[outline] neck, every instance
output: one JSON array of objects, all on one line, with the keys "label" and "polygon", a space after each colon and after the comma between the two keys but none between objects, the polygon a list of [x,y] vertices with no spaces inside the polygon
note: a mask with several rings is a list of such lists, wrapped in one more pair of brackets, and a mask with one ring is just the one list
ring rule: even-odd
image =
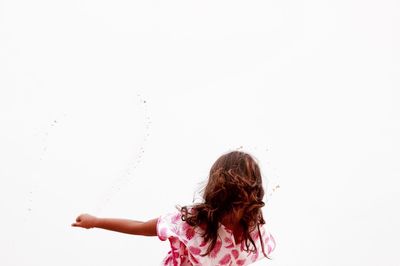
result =
[{"label": "neck", "polygon": [[233,216],[226,216],[224,217],[221,222],[225,227],[232,230],[240,226],[240,219],[232,217]]}]

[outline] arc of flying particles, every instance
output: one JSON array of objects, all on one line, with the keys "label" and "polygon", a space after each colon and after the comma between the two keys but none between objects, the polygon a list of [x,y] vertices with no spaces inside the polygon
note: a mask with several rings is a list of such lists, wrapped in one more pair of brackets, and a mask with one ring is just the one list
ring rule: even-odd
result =
[{"label": "arc of flying particles", "polygon": [[[275,172],[276,169],[272,167],[272,179],[271,177],[268,183],[266,197],[266,202],[269,202],[272,196],[280,187],[279,180]],[[266,152],[270,151],[269,150],[267,147]]]},{"label": "arc of flying particles", "polygon": [[[276,172],[276,168],[272,167],[270,167],[268,171],[269,173],[270,178],[267,178],[267,184],[265,196],[266,200],[265,201],[266,203],[270,201],[272,197],[278,190],[280,188],[279,179],[277,176]],[[272,156],[268,153],[272,150],[268,147],[262,148],[262,150],[267,154],[267,158],[269,158]],[[271,164],[268,162],[272,159],[267,159],[269,160],[265,163],[267,164]],[[258,147],[254,147],[255,150],[258,150]]]},{"label": "arc of flying particles", "polygon": [[96,208],[96,213],[100,213],[106,205],[108,205],[111,199],[124,187],[131,181],[131,176],[140,163],[142,162],[144,154],[144,146],[147,141],[150,134],[150,126],[151,122],[147,106],[147,100],[142,98],[141,94],[137,94],[138,99],[140,104],[142,104],[144,110],[145,124],[145,130],[143,138],[141,144],[140,148],[136,156],[135,160],[132,160],[117,178],[115,178],[111,185],[102,196],[101,196]]},{"label": "arc of flying particles", "polygon": [[272,189],[268,189],[266,200],[267,203],[271,198],[274,193],[280,188],[280,185],[276,183],[275,182],[272,186]]},{"label": "arc of flying particles", "polygon": [[[45,166],[44,158],[46,159],[48,147],[48,141],[49,137],[52,133],[56,126],[62,122],[66,116],[66,112],[63,112],[63,116],[60,120],[59,114],[58,116],[51,119],[51,123],[46,125],[44,128],[35,129],[36,133],[33,133],[33,137],[35,137],[35,141],[37,141],[40,148],[37,159],[40,161],[36,164],[39,168],[43,165]],[[26,210],[27,214],[24,218],[25,223],[27,221],[27,217],[29,217],[34,210],[34,200],[36,193],[35,182],[30,184],[29,193],[27,196],[27,205]],[[35,178],[32,179],[35,180]]]}]

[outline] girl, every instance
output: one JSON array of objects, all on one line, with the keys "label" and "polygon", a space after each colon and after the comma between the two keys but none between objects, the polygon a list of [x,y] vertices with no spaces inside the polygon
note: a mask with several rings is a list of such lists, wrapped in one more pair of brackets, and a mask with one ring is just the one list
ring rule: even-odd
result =
[{"label": "girl", "polygon": [[275,248],[275,240],[266,227],[261,208],[265,205],[263,201],[264,193],[259,166],[249,154],[239,151],[233,151],[223,155],[217,159],[210,170],[208,182],[203,192],[203,202],[190,206],[178,207],[178,211],[145,222],[123,219],[99,218],[86,214],[78,216],[72,226],[82,227],[87,229],[95,227],[129,234],[149,236],[157,236],[161,241],[169,240],[171,248],[161,265],[208,265],[212,266],[219,265],[247,265],[269,255]]}]

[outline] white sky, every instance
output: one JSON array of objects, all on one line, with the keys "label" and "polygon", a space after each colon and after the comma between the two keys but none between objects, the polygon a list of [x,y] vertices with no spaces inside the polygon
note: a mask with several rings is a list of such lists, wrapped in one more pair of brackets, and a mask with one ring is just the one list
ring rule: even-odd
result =
[{"label": "white sky", "polygon": [[77,215],[86,212],[103,217],[116,217],[146,220],[174,210],[176,204],[190,204],[199,183],[204,181],[213,162],[224,153],[242,146],[259,160],[268,194],[277,183],[280,187],[267,201],[264,213],[277,242],[272,262],[265,259],[254,265],[295,266],[398,265],[397,245],[400,235],[398,214],[400,166],[400,75],[400,4],[396,1],[120,1],[39,1],[0,0],[0,264],[5,266],[90,265],[158,265],[168,250],[168,243],[151,238],[119,234],[98,229],[88,230],[69,227]]}]

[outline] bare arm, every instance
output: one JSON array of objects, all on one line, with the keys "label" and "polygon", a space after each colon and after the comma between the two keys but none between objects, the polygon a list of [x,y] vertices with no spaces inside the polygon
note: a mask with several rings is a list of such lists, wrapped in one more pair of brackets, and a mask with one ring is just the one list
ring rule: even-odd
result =
[{"label": "bare arm", "polygon": [[157,230],[156,232],[157,222],[157,218],[145,222],[126,219],[112,218],[100,218],[87,214],[81,214],[76,218],[76,222],[71,225],[77,227],[82,227],[87,229],[92,228],[100,228],[104,229],[123,233],[136,235],[151,236],[157,236]]}]

